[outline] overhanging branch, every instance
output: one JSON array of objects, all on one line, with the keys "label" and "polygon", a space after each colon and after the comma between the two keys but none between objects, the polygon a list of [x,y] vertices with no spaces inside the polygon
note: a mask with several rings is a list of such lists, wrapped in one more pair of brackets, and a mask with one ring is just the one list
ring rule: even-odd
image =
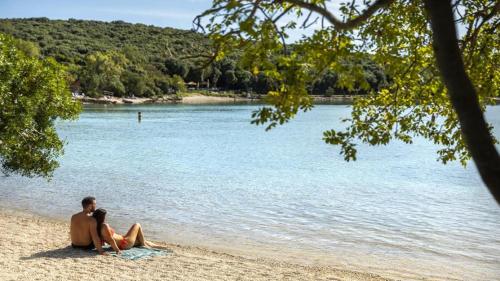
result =
[{"label": "overhanging branch", "polygon": [[317,13],[325,18],[334,26],[339,29],[351,29],[357,27],[365,21],[379,10],[391,4],[394,0],[378,0],[361,13],[360,15],[354,18],[347,21],[343,21],[339,19],[334,15],[325,7],[321,7],[312,3],[306,2],[302,0],[279,0],[279,2],[286,2]]}]

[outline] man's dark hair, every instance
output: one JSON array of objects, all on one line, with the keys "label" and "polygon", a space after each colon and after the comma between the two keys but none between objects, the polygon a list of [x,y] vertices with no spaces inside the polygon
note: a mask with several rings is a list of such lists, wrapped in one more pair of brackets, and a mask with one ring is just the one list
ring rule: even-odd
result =
[{"label": "man's dark hair", "polygon": [[86,208],[96,200],[95,197],[89,196],[87,197],[85,197],[82,201],[82,207],[85,208]]}]

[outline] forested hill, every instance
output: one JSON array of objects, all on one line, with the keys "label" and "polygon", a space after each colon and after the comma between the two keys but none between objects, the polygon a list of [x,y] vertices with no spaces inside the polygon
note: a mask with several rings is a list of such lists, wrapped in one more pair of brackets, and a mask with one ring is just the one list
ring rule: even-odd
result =
[{"label": "forested hill", "polygon": [[[32,56],[53,57],[59,62],[66,65],[72,81],[71,85],[73,92],[82,92],[89,96],[98,96],[103,95],[149,97],[175,93],[185,90],[186,82],[192,82],[218,89],[265,94],[276,87],[275,83],[261,73],[256,75],[238,66],[238,54],[233,54],[202,69],[199,55],[209,50],[210,40],[203,35],[192,31],[158,27],[149,25],[128,23],[121,21],[106,22],[70,19],[66,20],[50,20],[46,18],[29,18],[25,19],[0,19],[0,33],[8,34],[18,39],[18,48]],[[309,86],[309,91],[314,94],[324,95],[347,94],[362,94],[363,90],[348,91],[335,86],[339,76],[332,72],[327,72],[317,81]],[[362,66],[370,86],[375,89],[386,83],[387,79],[381,68],[368,60],[356,62]]]},{"label": "forested hill", "polygon": [[121,21],[106,22],[70,19],[66,20],[50,20],[46,18],[29,18],[25,19],[0,19],[0,32],[10,34],[17,38],[37,43],[43,55],[54,57],[58,62],[84,65],[84,57],[95,52],[104,52],[126,48],[137,48],[150,61],[162,61],[168,57],[177,57],[191,55],[204,49],[209,41],[201,34],[185,30],[170,28],[163,28],[150,25],[128,23]]}]

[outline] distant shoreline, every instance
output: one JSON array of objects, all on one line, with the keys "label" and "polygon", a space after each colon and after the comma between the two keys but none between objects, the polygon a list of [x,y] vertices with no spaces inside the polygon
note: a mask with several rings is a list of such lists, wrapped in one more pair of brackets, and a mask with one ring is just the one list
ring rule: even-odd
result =
[{"label": "distant shoreline", "polygon": [[[220,96],[197,94],[190,94],[190,95],[179,97],[173,95],[160,97],[148,98],[126,98],[107,96],[96,98],[81,96],[74,97],[75,100],[78,100],[85,104],[113,104],[117,105],[124,104],[202,104],[225,103],[238,103],[245,102],[250,103],[254,102],[256,103],[263,102],[262,97],[253,97],[249,98],[236,96],[232,97],[228,96]],[[312,96],[315,103],[331,102],[346,103],[352,103],[355,96],[349,95],[339,95],[337,96],[332,96],[328,97],[324,96]]]},{"label": "distant shoreline", "polygon": [[[126,98],[107,96],[96,98],[81,96],[74,97],[75,100],[79,100],[84,104],[112,104],[116,105],[131,104],[209,104],[228,103],[226,104],[235,103],[260,103],[264,100],[259,96],[251,97],[251,98],[236,96],[233,97],[229,96],[224,96],[206,95],[197,93],[179,97],[174,95],[150,98]],[[357,96],[353,95],[342,95],[326,96],[310,95],[313,99],[314,103],[332,103],[351,104]],[[495,105],[500,105],[500,97],[495,97],[491,99]]]}]

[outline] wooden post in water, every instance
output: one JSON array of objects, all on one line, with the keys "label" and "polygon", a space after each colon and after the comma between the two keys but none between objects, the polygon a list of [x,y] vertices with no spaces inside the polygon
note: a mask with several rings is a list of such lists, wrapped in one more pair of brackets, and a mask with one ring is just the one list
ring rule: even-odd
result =
[{"label": "wooden post in water", "polygon": [[138,115],[138,122],[140,123],[142,118],[142,114],[139,110]]}]

